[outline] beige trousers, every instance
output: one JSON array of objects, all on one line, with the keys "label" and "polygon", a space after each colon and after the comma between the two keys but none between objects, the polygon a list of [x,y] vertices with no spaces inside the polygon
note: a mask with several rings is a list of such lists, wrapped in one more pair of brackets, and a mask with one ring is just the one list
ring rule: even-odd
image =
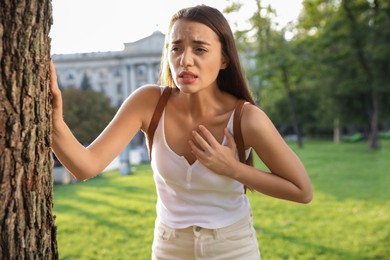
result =
[{"label": "beige trousers", "polygon": [[216,229],[206,229],[201,227],[195,226],[183,229],[174,229],[161,222],[156,221],[152,251],[152,260],[230,260],[257,260],[261,259],[260,252],[256,235],[252,222],[252,218],[248,216],[233,224],[227,227]]}]

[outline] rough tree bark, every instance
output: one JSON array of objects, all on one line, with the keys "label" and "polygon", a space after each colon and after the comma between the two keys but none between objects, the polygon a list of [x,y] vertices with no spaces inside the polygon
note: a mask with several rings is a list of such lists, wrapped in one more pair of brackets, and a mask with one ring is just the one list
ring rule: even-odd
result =
[{"label": "rough tree bark", "polygon": [[0,259],[58,259],[56,235],[55,218],[52,214],[53,201],[52,163],[50,146],[51,128],[51,107],[49,93],[49,79],[50,40],[48,36],[52,20],[51,0],[0,0],[0,7]]}]

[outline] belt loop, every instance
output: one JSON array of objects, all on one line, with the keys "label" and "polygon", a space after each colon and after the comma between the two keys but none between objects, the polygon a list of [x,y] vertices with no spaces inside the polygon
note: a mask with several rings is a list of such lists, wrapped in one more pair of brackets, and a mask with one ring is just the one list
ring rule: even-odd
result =
[{"label": "belt loop", "polygon": [[167,240],[169,240],[170,236],[170,232],[168,232],[165,230],[164,230],[161,235],[161,238],[166,241]]},{"label": "belt loop", "polygon": [[219,235],[219,229],[213,229],[213,236],[214,240],[219,240],[220,236]]},{"label": "belt loop", "polygon": [[199,226],[193,226],[192,229],[193,229],[193,233],[195,236],[195,237],[199,238],[200,237],[200,233],[201,229]]}]

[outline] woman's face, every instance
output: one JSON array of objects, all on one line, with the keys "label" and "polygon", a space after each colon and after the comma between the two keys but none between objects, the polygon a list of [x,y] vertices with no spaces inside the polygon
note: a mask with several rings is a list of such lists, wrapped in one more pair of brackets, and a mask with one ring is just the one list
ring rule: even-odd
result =
[{"label": "woman's face", "polygon": [[202,89],[210,87],[217,87],[216,79],[220,70],[226,68],[226,63],[223,58],[221,44],[216,33],[212,29],[201,23],[183,20],[177,20],[173,26],[170,35],[168,47],[168,53],[169,65],[173,80],[178,88],[185,93],[195,93]]}]

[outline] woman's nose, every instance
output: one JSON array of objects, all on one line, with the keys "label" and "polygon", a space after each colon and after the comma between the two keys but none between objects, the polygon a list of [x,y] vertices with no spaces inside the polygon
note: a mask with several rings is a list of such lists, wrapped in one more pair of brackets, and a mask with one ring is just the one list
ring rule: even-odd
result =
[{"label": "woman's nose", "polygon": [[192,55],[190,51],[186,50],[187,51],[183,51],[182,55],[181,53],[180,62],[180,66],[185,67],[192,66],[193,64],[193,59]]}]

